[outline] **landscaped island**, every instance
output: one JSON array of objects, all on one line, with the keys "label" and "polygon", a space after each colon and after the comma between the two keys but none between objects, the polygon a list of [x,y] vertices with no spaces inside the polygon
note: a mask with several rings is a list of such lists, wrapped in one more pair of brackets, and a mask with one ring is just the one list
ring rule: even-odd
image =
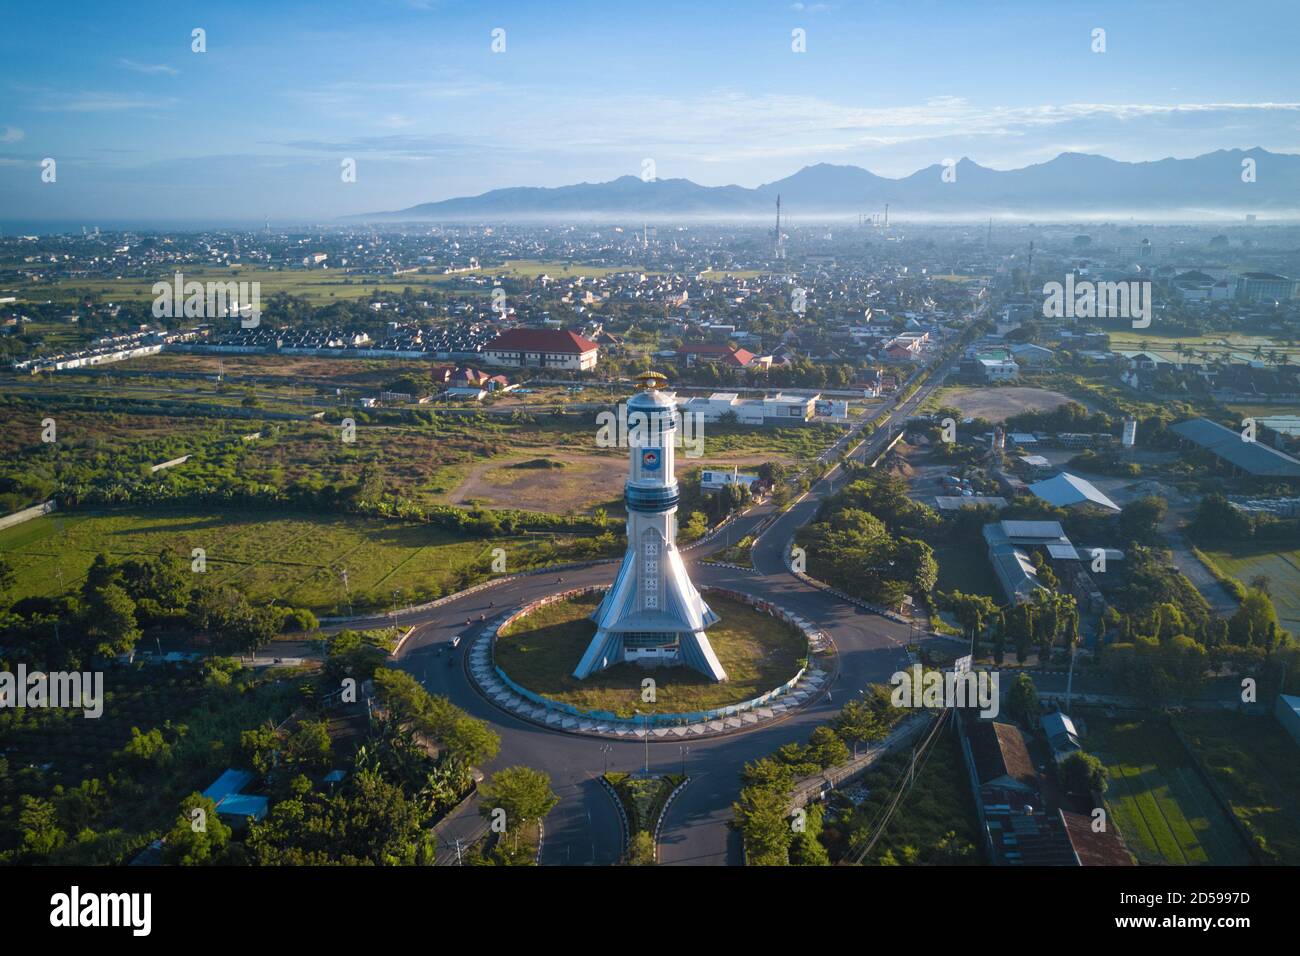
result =
[{"label": "landscaped island", "polygon": [[[710,592],[705,597],[722,619],[707,634],[730,679],[718,684],[692,669],[682,667],[647,669],[631,663],[620,663],[580,681],[572,677],[574,667],[596,630],[590,616],[600,601],[600,593],[585,594],[541,606],[503,628],[496,638],[495,661],[502,671],[518,684],[552,700],[589,711],[608,711],[631,717],[636,710],[670,713],[694,712],[736,704],[758,697],[795,677],[808,653],[805,637],[797,628],[745,603]],[[656,682],[654,704],[642,700],[642,680],[651,676]]]}]

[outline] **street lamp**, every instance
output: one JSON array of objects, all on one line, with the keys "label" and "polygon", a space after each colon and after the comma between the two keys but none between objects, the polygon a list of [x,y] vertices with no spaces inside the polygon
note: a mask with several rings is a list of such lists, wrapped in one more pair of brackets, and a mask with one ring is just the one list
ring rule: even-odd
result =
[{"label": "street lamp", "polygon": [[679,745],[679,751],[681,754],[682,764],[681,775],[684,779],[686,776],[686,758],[690,751],[690,747],[686,745]]},{"label": "street lamp", "polygon": [[608,770],[609,755],[613,750],[612,745],[607,743],[601,746],[600,749],[604,756],[604,765],[603,776],[607,776]]}]

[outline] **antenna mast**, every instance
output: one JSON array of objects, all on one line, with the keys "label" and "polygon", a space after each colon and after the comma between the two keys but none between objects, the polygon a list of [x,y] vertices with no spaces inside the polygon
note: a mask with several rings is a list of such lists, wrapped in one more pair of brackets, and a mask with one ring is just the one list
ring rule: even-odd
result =
[{"label": "antenna mast", "polygon": [[779,193],[776,202],[776,225],[774,234],[775,238],[775,258],[779,260],[784,260],[785,256],[785,251],[781,227],[781,198]]}]

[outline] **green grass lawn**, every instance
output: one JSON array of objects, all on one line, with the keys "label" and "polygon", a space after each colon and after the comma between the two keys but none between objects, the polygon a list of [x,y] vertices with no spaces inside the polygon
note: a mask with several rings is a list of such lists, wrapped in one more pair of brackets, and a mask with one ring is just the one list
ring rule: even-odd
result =
[{"label": "green grass lawn", "polygon": [[1269,579],[1269,590],[1276,608],[1281,626],[1295,635],[1300,635],[1300,549],[1286,549],[1276,544],[1271,547],[1247,544],[1208,551],[1207,556],[1222,573],[1246,584],[1261,574]]},{"label": "green grass lawn", "polygon": [[[653,709],[660,713],[699,711],[734,704],[759,696],[793,678],[807,652],[804,637],[798,630],[743,603],[707,593],[705,599],[722,620],[706,632],[730,680],[719,684],[691,669],[682,667],[649,670],[623,662],[580,681],[570,676],[594,634],[594,625],[588,618],[599,603],[599,594],[546,605],[519,621],[497,638],[496,662],[511,679],[537,693],[584,710],[610,711],[630,717],[636,709]],[[641,681],[649,675],[656,679],[657,701],[652,706],[641,702]]]},{"label": "green grass lawn", "polygon": [[1235,814],[1256,837],[1261,849],[1286,865],[1300,865],[1300,748],[1272,716],[1251,717],[1232,713],[1197,714],[1178,717],[1178,724],[1197,756],[1227,797]]},{"label": "green grass lawn", "polygon": [[356,517],[267,512],[234,512],[156,509],[145,512],[53,514],[0,531],[0,549],[14,566],[17,577],[14,597],[47,596],[78,588],[95,556],[101,552],[119,560],[135,555],[155,555],[162,549],[176,549],[188,563],[193,548],[204,548],[210,581],[239,587],[253,601],[279,600],[280,604],[311,608],[319,613],[337,613],[343,600],[342,569],[346,568],[353,607],[390,606],[396,589],[405,605],[446,592],[456,570],[488,554],[492,547],[502,546],[518,560],[537,545],[537,541],[464,539],[433,526]]},{"label": "green grass lawn", "polygon": [[1106,799],[1111,817],[1140,863],[1174,865],[1243,865],[1252,862],[1247,849],[1193,766],[1193,762],[1170,729],[1158,719],[1113,721],[1090,715],[1085,746],[1107,765],[1110,781]]}]

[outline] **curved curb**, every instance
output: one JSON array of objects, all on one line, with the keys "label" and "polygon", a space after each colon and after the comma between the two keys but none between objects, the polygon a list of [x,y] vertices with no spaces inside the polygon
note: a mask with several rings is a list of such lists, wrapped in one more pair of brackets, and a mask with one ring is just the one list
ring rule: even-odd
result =
[{"label": "curved curb", "polygon": [[693,778],[688,775],[668,796],[660,810],[652,832],[652,842],[654,853],[654,863],[659,864],[659,841],[664,821],[673,803]]},{"label": "curved curb", "polygon": [[[607,739],[644,741],[647,733],[646,726],[635,720],[613,719],[571,713],[528,700],[500,680],[500,673],[491,659],[492,643],[499,627],[522,611],[522,606],[496,618],[469,643],[461,660],[471,686],[486,700],[504,713],[545,729],[577,736]],[[777,609],[803,631],[813,653],[828,658],[828,668],[804,669],[803,675],[787,694],[778,695],[772,707],[764,703],[743,712],[745,716],[730,715],[697,723],[660,726],[649,730],[651,743],[729,736],[763,729],[785,720],[820,700],[833,685],[839,674],[838,648],[829,634],[772,602],[738,592],[732,592]],[[614,722],[623,733],[610,729]],[[757,710],[768,710],[766,715],[756,714]],[[493,680],[500,686],[485,686]]]},{"label": "curved curb", "polygon": [[621,837],[621,847],[620,862],[626,859],[630,843],[630,826],[622,800],[606,778],[603,772],[598,778],[604,793],[613,803],[617,812],[620,823]]}]

